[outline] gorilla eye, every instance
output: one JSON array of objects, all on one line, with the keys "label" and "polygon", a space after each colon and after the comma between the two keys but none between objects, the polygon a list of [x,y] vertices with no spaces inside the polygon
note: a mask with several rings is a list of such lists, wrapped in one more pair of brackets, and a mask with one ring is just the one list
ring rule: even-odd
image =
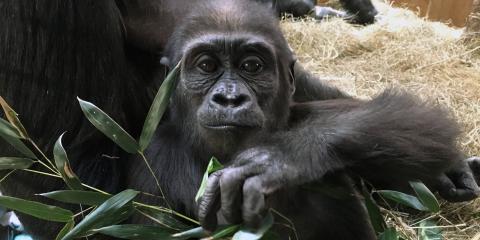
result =
[{"label": "gorilla eye", "polygon": [[203,58],[202,56],[198,62],[197,67],[202,71],[206,73],[214,73],[217,69],[218,68],[217,63],[214,59],[208,56],[204,56]]},{"label": "gorilla eye", "polygon": [[251,74],[259,73],[262,69],[263,68],[263,64],[260,59],[256,58],[252,58],[254,59],[248,59],[242,62],[241,66],[241,70]]}]

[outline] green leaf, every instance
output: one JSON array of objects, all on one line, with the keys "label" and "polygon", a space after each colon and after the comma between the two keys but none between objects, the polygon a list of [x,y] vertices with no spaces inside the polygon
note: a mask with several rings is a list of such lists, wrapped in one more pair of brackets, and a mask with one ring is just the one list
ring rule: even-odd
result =
[{"label": "green leaf", "polygon": [[73,190],[82,190],[83,188],[81,181],[78,178],[71,168],[66,151],[65,150],[62,145],[62,140],[63,134],[62,134],[55,143],[53,152],[54,154],[55,163],[58,171],[59,171],[63,179],[69,188]]},{"label": "green leaf", "polygon": [[416,197],[400,192],[388,190],[379,190],[381,191],[377,191],[380,195],[395,202],[403,205],[408,206],[421,211],[426,211],[428,210]]},{"label": "green leaf", "polygon": [[227,226],[221,227],[213,233],[211,237],[207,238],[210,240],[221,239],[232,235],[239,230],[240,226],[241,225],[230,225],[232,226]]},{"label": "green leaf", "polygon": [[260,227],[259,228],[256,232],[251,232],[247,229],[243,228],[239,231],[233,236],[232,240],[256,240],[261,239],[264,234],[271,228],[274,222],[273,215],[269,212],[265,218],[264,219]]},{"label": "green leaf", "polygon": [[212,157],[207,167],[207,169],[204,174],[201,184],[195,198],[196,203],[198,201],[200,197],[202,197],[205,191],[209,175],[214,172],[219,170],[223,168],[223,165],[214,157]]},{"label": "green leaf", "polygon": [[432,212],[436,212],[440,211],[440,207],[438,201],[432,192],[421,182],[416,181],[412,181],[411,183],[410,181],[411,188],[412,187],[421,203],[430,211]]},{"label": "green leaf", "polygon": [[13,169],[25,169],[30,167],[34,162],[33,160],[27,158],[7,157],[0,157],[0,170]]},{"label": "green leaf", "polygon": [[54,239],[56,240],[60,240],[72,229],[73,229],[75,222],[72,220],[66,223],[66,224],[57,235],[58,236]]},{"label": "green leaf", "polygon": [[135,139],[128,134],[125,130],[103,111],[90,102],[84,101],[79,98],[77,98],[80,104],[82,110],[87,118],[94,126],[108,137],[124,150],[129,153],[136,153],[140,150],[138,144]]},{"label": "green leaf", "polygon": [[59,207],[53,206],[48,205],[36,202],[5,196],[0,196],[0,206],[4,207],[11,210],[19,212],[41,219],[49,221],[58,222],[67,222],[71,221],[73,217],[73,213],[70,211]]},{"label": "green leaf", "polygon": [[151,218],[155,219],[158,223],[160,223],[166,227],[176,230],[180,230],[180,231],[189,229],[193,226],[190,226],[175,218],[175,217],[172,212],[166,212],[166,210],[171,211],[173,210],[163,209],[162,209],[155,207],[140,206],[142,205],[138,206],[135,206],[137,210],[147,215]]},{"label": "green leaf", "polygon": [[66,190],[59,190],[61,191],[56,191],[45,193],[39,194],[39,195],[61,202],[75,204],[80,204],[90,206],[96,206],[100,205],[110,198],[112,196],[106,194],[90,191]]},{"label": "green leaf", "polygon": [[17,139],[22,139],[22,138],[18,132],[13,125],[12,125],[8,122],[3,119],[0,118],[0,132],[1,132],[6,135]]},{"label": "green leaf", "polygon": [[131,204],[132,200],[136,197],[139,192],[133,190],[127,189],[113,196],[95,209],[91,212],[66,235],[62,238],[63,240],[72,239],[78,237],[86,236],[94,234],[90,232],[91,230],[118,223],[124,220],[130,216],[134,211],[133,205]]},{"label": "green leaf", "polygon": [[387,228],[383,233],[379,235],[379,240],[398,240],[399,237],[397,231],[396,232],[395,228]]},{"label": "green leaf", "polygon": [[25,156],[32,159],[37,159],[36,155],[21,141],[22,137],[21,137],[16,129],[8,122],[2,119],[0,119],[0,137],[2,138],[14,148]]},{"label": "green leaf", "polygon": [[372,197],[370,193],[367,189],[362,180],[362,193],[364,197],[364,200],[367,211],[372,225],[374,229],[377,234],[385,231],[387,225],[386,224],[382,216],[379,208],[376,202]]},{"label": "green leaf", "polygon": [[15,128],[18,132],[20,136],[24,139],[28,139],[28,135],[24,127],[20,121],[18,117],[18,115],[7,103],[0,95],[0,104],[2,107],[6,117],[8,120]]},{"label": "green leaf", "polygon": [[130,224],[124,225],[116,225],[104,227],[99,229],[96,229],[92,232],[99,233],[117,238],[126,239],[140,240],[151,239],[160,239],[164,240],[173,239],[170,231],[164,228],[153,226],[136,225]]},{"label": "green leaf", "polygon": [[183,232],[177,233],[172,235],[173,238],[177,240],[181,240],[193,238],[203,238],[208,236],[208,232],[206,231],[201,227],[197,227]]},{"label": "green leaf", "polygon": [[160,87],[150,108],[143,127],[141,135],[139,140],[140,150],[143,151],[147,148],[158,125],[163,115],[169,104],[169,101],[176,85],[177,79],[180,72],[180,61],[177,65],[167,76]]},{"label": "green leaf", "polygon": [[441,229],[436,226],[435,222],[429,220],[425,220],[425,221],[420,222],[420,225],[417,231],[417,233],[419,240],[442,240],[443,238]]}]

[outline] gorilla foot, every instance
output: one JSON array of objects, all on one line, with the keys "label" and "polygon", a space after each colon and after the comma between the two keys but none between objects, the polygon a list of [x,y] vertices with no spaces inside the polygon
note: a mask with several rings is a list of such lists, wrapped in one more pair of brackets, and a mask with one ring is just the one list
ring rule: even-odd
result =
[{"label": "gorilla foot", "polygon": [[344,18],[349,22],[353,24],[366,25],[367,25],[375,23],[378,15],[378,11],[375,9],[372,10],[367,12],[366,12],[354,14],[349,14],[345,17]]}]

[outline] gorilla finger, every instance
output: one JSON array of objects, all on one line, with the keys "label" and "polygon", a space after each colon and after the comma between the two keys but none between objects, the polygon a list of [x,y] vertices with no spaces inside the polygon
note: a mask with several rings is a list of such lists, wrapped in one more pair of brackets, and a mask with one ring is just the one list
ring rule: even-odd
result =
[{"label": "gorilla finger", "polygon": [[450,199],[445,199],[451,202],[461,202],[470,201],[476,199],[479,195],[479,193],[480,192],[469,189],[455,189],[455,190],[454,194],[450,196]]},{"label": "gorilla finger", "polygon": [[480,157],[471,157],[466,160],[473,174],[474,175],[478,185],[479,183],[480,185]]},{"label": "gorilla finger", "polygon": [[261,177],[256,176],[246,180],[243,187],[243,196],[242,215],[245,225],[249,228],[255,230],[259,228],[262,221],[268,210],[265,203],[265,194],[263,190]]},{"label": "gorilla finger", "polygon": [[225,169],[220,179],[220,185],[221,207],[220,212],[228,223],[236,223],[241,222],[242,187],[244,182],[246,178],[256,175],[261,174],[265,169],[261,166],[253,163],[242,167],[233,168]]},{"label": "gorilla finger", "polygon": [[226,169],[222,175],[219,182],[221,194],[221,204],[220,213],[225,219],[228,223],[233,224],[241,222],[241,191],[243,183],[246,177],[246,172],[241,168],[233,168],[229,169]]},{"label": "gorilla finger", "polygon": [[201,197],[198,208],[198,214],[199,220],[203,228],[211,231],[215,230],[217,223],[217,216],[216,214],[220,208],[220,191],[219,180],[222,174],[222,171],[217,171],[209,176],[206,189],[203,196]]},{"label": "gorilla finger", "polygon": [[437,183],[438,183],[437,187],[436,187],[438,192],[442,198],[447,199],[445,200],[451,201],[449,197],[454,196],[456,187],[455,186],[453,182],[444,174],[442,174],[438,179]]},{"label": "gorilla finger", "polygon": [[474,191],[466,189],[457,189],[457,188],[447,175],[443,174],[439,179],[439,184],[437,188],[438,191],[441,197],[450,202],[459,202],[471,200],[475,198],[476,198],[476,194]]},{"label": "gorilla finger", "polygon": [[456,183],[457,188],[459,188],[469,190],[476,192],[477,192],[480,190],[475,179],[475,178],[471,172],[463,172],[459,177],[455,178],[456,180],[455,185]]}]

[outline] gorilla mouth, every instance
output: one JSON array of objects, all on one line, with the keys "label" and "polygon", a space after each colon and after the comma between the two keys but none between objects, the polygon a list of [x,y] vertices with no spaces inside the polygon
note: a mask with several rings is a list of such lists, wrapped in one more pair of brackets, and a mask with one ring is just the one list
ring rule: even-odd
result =
[{"label": "gorilla mouth", "polygon": [[217,130],[232,130],[251,129],[256,128],[259,126],[241,124],[237,123],[233,123],[229,122],[230,123],[218,123],[204,124],[203,126],[208,129]]}]

